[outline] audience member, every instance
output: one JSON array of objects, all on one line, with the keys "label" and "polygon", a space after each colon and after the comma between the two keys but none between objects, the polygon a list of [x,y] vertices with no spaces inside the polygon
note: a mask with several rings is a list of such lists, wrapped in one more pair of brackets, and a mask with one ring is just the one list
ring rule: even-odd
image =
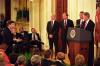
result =
[{"label": "audience member", "polygon": [[5,52],[8,46],[6,42],[6,41],[3,40],[3,37],[1,33],[0,36],[0,66],[11,66],[11,64],[9,59],[6,53]]},{"label": "audience member", "polygon": [[58,52],[57,55],[57,60],[55,62],[57,66],[65,66],[66,65],[64,61],[65,57],[65,54],[62,52]]},{"label": "audience member", "polygon": [[38,55],[33,55],[31,58],[31,65],[34,66],[41,66],[41,57]]},{"label": "audience member", "polygon": [[7,55],[10,55],[12,53],[13,43],[13,34],[12,29],[15,28],[15,24],[14,21],[8,20],[7,22],[7,26],[3,31],[3,40],[6,41],[6,42],[8,46],[7,50],[6,51]]},{"label": "audience member", "polygon": [[11,56],[10,55],[12,54],[13,48],[13,42],[14,44],[13,37],[13,33],[12,29],[16,28],[15,27],[15,25],[14,21],[8,20],[6,26],[7,24],[7,27],[3,29],[1,33],[2,33],[3,41],[6,42],[7,46],[8,45],[6,52],[6,53],[9,57],[11,63],[14,63],[12,61],[14,60],[11,60]]},{"label": "audience member", "polygon": [[51,57],[52,53],[51,50],[46,50],[44,53],[44,59],[42,59],[42,63],[41,61],[42,66],[49,66],[54,62],[51,61]]},{"label": "audience member", "polygon": [[75,57],[75,66],[85,66],[85,59],[83,55],[79,54]]},{"label": "audience member", "polygon": [[24,55],[20,55],[17,59],[15,66],[26,66],[26,57]]}]

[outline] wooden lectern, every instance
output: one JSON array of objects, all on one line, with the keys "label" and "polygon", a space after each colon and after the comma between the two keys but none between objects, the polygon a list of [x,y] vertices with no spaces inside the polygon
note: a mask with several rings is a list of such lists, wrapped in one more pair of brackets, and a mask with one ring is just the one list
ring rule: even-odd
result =
[{"label": "wooden lectern", "polygon": [[86,65],[88,60],[89,46],[89,43],[91,39],[91,32],[78,28],[68,28],[67,39],[68,39],[69,49],[69,58],[72,65],[75,64],[75,57],[77,54],[81,54],[85,57],[86,63],[85,61]]}]

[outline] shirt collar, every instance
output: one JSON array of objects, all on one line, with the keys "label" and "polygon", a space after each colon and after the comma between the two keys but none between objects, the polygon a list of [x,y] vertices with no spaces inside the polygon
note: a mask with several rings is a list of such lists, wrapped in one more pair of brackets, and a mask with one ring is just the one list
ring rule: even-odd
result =
[{"label": "shirt collar", "polygon": [[64,19],[64,22],[67,22],[67,19]]},{"label": "shirt collar", "polygon": [[83,22],[84,20],[85,19],[80,19],[80,22]]},{"label": "shirt collar", "polygon": [[62,61],[57,59],[56,61],[62,62]]},{"label": "shirt collar", "polygon": [[53,25],[55,21],[56,20],[53,20]]},{"label": "shirt collar", "polygon": [[85,29],[87,25],[90,19],[88,19],[85,24]]},{"label": "shirt collar", "polygon": [[90,19],[89,18],[86,22],[87,25],[88,23]]},{"label": "shirt collar", "polygon": [[51,20],[53,23],[54,25],[55,20]]}]

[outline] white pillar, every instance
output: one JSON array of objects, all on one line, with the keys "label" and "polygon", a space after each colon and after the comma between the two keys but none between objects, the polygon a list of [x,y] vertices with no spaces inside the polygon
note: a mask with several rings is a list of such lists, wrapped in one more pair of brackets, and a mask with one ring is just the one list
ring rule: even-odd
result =
[{"label": "white pillar", "polygon": [[39,32],[40,34],[39,28],[40,24],[39,23],[39,11],[40,7],[39,9],[40,3],[39,1],[41,0],[33,0],[31,1],[30,2],[30,6],[29,11],[30,15],[30,19],[29,24],[30,22],[29,26],[31,30],[31,28],[36,28],[37,32]]},{"label": "white pillar", "polygon": [[[53,3],[53,1],[51,0],[41,0],[40,4],[41,2],[40,9],[40,29],[41,33],[40,31],[42,40],[44,43],[44,49],[48,49],[49,47],[48,38],[46,29],[47,23],[50,19],[51,14],[55,12],[53,9],[56,7],[52,5]],[[53,7],[53,8],[52,9],[52,7]]]}]

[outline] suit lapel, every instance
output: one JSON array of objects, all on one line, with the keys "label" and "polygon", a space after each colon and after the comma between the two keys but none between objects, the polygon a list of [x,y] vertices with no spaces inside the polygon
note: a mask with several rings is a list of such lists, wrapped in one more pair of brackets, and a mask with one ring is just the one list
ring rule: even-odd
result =
[{"label": "suit lapel", "polygon": [[90,19],[89,22],[88,22],[86,26],[85,24],[85,28],[87,31],[87,29],[90,24]]},{"label": "suit lapel", "polygon": [[56,23],[55,20],[52,27],[53,30]]},{"label": "suit lapel", "polygon": [[62,25],[64,29],[64,19]]}]

